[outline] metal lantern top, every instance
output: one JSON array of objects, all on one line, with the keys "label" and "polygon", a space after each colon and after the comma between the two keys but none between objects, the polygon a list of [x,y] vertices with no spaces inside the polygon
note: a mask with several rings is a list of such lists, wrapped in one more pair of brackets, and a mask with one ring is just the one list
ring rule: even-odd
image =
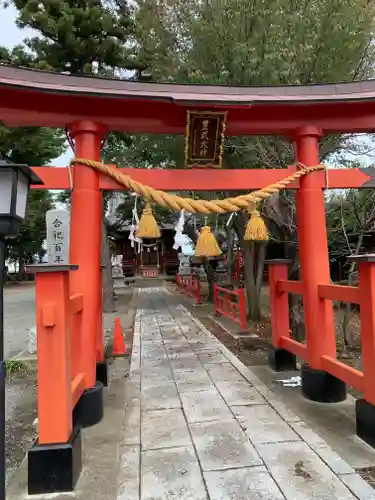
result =
[{"label": "metal lantern top", "polygon": [[45,183],[35,174],[31,168],[23,164],[14,164],[0,159],[0,237],[9,237],[16,236],[21,222],[26,217],[27,211],[27,205],[29,188],[31,183],[41,185]]}]

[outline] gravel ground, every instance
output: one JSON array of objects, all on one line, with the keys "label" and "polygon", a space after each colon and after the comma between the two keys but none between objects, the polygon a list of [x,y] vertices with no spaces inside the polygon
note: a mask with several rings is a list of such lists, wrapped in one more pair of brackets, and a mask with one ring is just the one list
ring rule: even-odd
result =
[{"label": "gravel ground", "polygon": [[6,468],[7,483],[11,476],[17,469],[24,457],[26,452],[32,445],[36,437],[36,429],[33,424],[37,414],[37,399],[36,395],[37,391],[35,375],[29,374],[26,376],[11,377],[7,382],[6,393]]},{"label": "gravel ground", "polygon": [[27,284],[6,286],[4,290],[4,351],[5,359],[9,359],[28,347],[29,329],[35,326],[35,286],[32,282]]}]

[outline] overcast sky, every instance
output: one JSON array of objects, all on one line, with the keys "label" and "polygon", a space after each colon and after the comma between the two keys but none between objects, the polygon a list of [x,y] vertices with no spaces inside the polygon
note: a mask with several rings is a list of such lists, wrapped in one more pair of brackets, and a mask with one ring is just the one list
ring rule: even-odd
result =
[{"label": "overcast sky", "polygon": [[[19,29],[16,25],[15,21],[16,17],[16,10],[13,6],[6,9],[0,8],[0,45],[11,48],[21,43],[23,39],[28,37],[33,36],[33,30],[29,29]],[[52,165],[61,166],[66,166],[73,155],[70,150],[67,153],[56,159],[51,162]]]},{"label": "overcast sky", "polygon": [[21,30],[15,25],[16,9],[12,6],[6,9],[0,7],[0,23],[1,27],[0,34],[0,45],[5,46],[11,48],[18,44],[22,42],[22,39],[33,35],[33,30],[29,29],[25,29]]}]

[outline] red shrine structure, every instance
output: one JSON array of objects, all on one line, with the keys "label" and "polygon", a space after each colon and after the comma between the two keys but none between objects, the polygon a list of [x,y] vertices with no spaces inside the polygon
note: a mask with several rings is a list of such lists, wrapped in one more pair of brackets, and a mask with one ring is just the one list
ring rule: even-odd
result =
[{"label": "red shrine structure", "polygon": [[[187,117],[192,110],[220,114],[226,118],[225,136],[256,135],[282,135],[295,145],[295,160],[307,166],[319,165],[319,139],[326,134],[372,132],[375,128],[375,81],[309,86],[237,87],[141,83],[64,75],[0,66],[0,120],[8,127],[36,126],[65,128],[74,144],[76,157],[99,161],[102,143],[110,129],[129,133],[185,134]],[[29,452],[29,493],[41,493],[73,489],[81,469],[81,428],[97,423],[103,416],[102,393],[107,377],[103,346],[100,257],[102,191],[124,189],[113,180],[84,165],[76,164],[69,176],[69,169],[35,165],[34,170],[44,183],[43,189],[72,189],[70,252],[70,266],[41,266],[36,269],[38,357],[38,401],[39,423],[38,440]],[[287,261],[269,261],[273,333],[270,363],[277,370],[295,367],[295,354],[306,362],[302,369],[302,390],[305,397],[322,402],[342,401],[346,396],[346,384],[356,387],[364,396],[356,402],[357,434],[375,448],[375,255],[357,256],[360,279],[359,287],[332,286],[330,279],[323,190],[327,187],[325,172],[316,170],[288,187],[297,191],[297,216],[301,281],[289,281]],[[296,166],[286,169],[216,170],[200,168],[199,176],[194,169],[177,170],[123,169],[132,178],[158,189],[169,191],[248,191],[265,187],[295,172]],[[358,303],[361,310],[363,373],[337,361],[332,300]],[[375,188],[375,168],[329,170],[329,188]],[[306,344],[298,343],[290,337],[288,305],[288,293],[302,294],[306,327]]]}]

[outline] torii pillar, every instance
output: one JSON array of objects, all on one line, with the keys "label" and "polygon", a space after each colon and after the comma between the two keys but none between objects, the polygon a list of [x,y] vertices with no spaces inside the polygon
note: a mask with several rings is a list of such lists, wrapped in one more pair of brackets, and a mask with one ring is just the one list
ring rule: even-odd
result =
[{"label": "torii pillar", "polygon": [[[98,327],[102,313],[100,297],[102,290],[100,263],[102,209],[102,195],[99,189],[99,174],[88,166],[78,164],[74,166],[71,206],[70,250],[70,262],[78,263],[78,271],[71,274],[71,293],[83,293],[83,304],[81,347],[81,363],[85,376],[85,390],[75,409],[75,417],[82,427],[87,427],[93,425],[100,421],[103,415],[103,385],[96,377],[96,352]],[[105,127],[91,121],[85,120],[76,122],[69,127],[69,134],[75,140],[75,156],[100,162],[102,138],[106,132]]]},{"label": "torii pillar", "polygon": [[[300,178],[296,198],[296,212],[298,244],[305,324],[307,356],[301,370],[303,395],[307,398],[319,402],[338,402],[346,399],[346,383],[323,370],[322,361],[324,356],[336,359],[336,344],[333,309],[332,304],[319,297],[319,285],[330,285],[330,273],[324,197],[322,182],[323,172],[316,171]],[[323,134],[323,130],[315,126],[305,126],[294,131],[293,137],[296,161],[308,167],[320,164],[319,153],[319,141]],[[295,368],[295,354],[278,346],[270,348],[269,360],[272,367],[278,371],[288,370]],[[278,314],[274,320],[280,324],[274,325],[276,330],[279,326],[285,336],[285,328],[289,328],[289,317],[284,316],[288,311],[288,296],[284,293],[283,302],[279,296],[274,304],[275,311],[279,305]],[[273,281],[287,280],[287,260],[277,262],[273,261],[272,272]]]},{"label": "torii pillar", "polygon": [[[320,402],[336,402],[343,401],[346,397],[346,384],[322,369],[322,356],[327,355],[336,358],[336,345],[333,310],[332,304],[319,298],[318,285],[325,284],[330,284],[330,274],[326,222],[324,194],[321,183],[322,172],[315,172],[301,178],[296,197],[296,211],[301,280],[303,284],[303,300],[308,358],[307,363],[302,366],[302,391],[304,396],[309,399]],[[319,127],[307,126],[294,131],[296,161],[308,166],[313,166],[320,163],[319,152],[319,140],[324,133]]]}]

